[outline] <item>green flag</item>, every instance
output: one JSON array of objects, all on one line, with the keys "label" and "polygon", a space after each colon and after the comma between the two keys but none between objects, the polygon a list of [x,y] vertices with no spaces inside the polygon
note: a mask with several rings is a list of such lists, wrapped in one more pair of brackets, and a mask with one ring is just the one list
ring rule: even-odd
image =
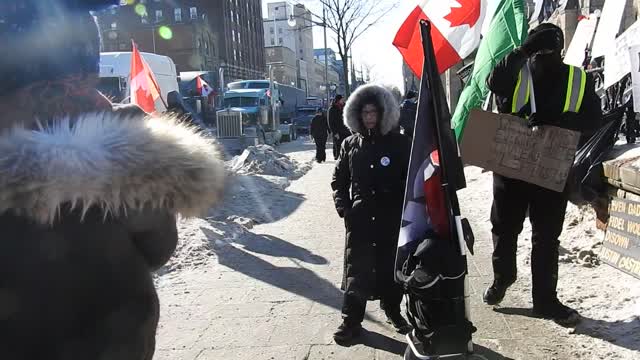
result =
[{"label": "green flag", "polygon": [[451,122],[459,141],[462,137],[470,109],[481,107],[489,91],[486,84],[486,80],[496,64],[515,48],[521,45],[526,36],[528,27],[525,13],[523,0],[502,0],[498,6],[487,33],[480,43],[475,60],[472,75],[461,95]]}]

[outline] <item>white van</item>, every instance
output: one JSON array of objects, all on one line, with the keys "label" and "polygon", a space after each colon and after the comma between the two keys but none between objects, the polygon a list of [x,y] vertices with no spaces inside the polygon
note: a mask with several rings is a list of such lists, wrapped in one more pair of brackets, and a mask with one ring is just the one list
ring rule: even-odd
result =
[{"label": "white van", "polygon": [[[130,80],[131,52],[103,52],[100,56],[100,75],[99,90],[114,102],[121,103],[128,103],[130,94],[129,84]],[[142,57],[149,65],[155,76],[161,91],[162,98],[166,101],[168,93],[172,91],[179,91],[178,76],[175,65],[172,59],[166,56],[149,53],[141,52]],[[166,110],[164,105],[160,99],[156,103],[156,110],[161,111]]]}]

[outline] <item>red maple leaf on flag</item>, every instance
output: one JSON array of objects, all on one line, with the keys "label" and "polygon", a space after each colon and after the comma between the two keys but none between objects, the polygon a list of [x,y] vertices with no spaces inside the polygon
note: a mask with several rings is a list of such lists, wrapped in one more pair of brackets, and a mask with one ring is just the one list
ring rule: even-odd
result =
[{"label": "red maple leaf on flag", "polygon": [[458,7],[451,7],[451,12],[444,18],[449,21],[452,27],[463,26],[461,25],[468,24],[471,28],[477,23],[480,17],[481,11],[481,0],[456,0],[460,6]]}]

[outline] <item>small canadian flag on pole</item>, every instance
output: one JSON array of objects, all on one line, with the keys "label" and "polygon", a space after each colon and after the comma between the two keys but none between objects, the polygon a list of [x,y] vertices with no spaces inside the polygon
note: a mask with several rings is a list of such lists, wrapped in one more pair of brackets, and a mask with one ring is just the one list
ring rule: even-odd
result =
[{"label": "small canadian flag on pole", "polygon": [[139,106],[144,111],[149,114],[156,112],[155,103],[159,97],[164,103],[164,99],[162,99],[160,89],[153,73],[149,66],[139,52],[136,44],[132,40],[132,46],[130,90],[131,103]]},{"label": "small canadian flag on pole", "polygon": [[429,20],[432,24],[431,33],[438,71],[442,73],[469,55],[479,46],[483,25],[486,20],[490,20],[491,16],[486,16],[488,7],[491,0],[421,0],[419,4],[412,12],[402,25],[397,33],[393,43],[401,53],[405,61],[415,74],[420,78],[423,65],[423,53],[420,30],[420,20]]}]

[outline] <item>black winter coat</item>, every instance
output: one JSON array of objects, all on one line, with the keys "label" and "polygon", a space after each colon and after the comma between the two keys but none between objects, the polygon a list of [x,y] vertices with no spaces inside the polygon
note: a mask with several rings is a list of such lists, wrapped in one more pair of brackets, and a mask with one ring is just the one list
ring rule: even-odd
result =
[{"label": "black winter coat", "polygon": [[326,141],[328,137],[330,131],[329,130],[327,118],[323,115],[316,115],[312,120],[310,127],[310,132],[312,137],[317,140]]},{"label": "black winter coat", "polygon": [[[397,126],[399,107],[391,94],[388,98],[381,88],[376,86],[363,86],[355,92],[347,105],[345,122],[357,133],[345,139],[333,176],[332,187],[335,204],[338,214],[345,219],[346,241],[342,289],[346,291],[366,289],[366,295],[376,299],[394,284],[394,262],[401,220],[405,186],[410,152],[409,137],[390,131]],[[381,98],[380,102],[385,104],[382,127],[375,135],[369,135],[359,124],[359,97],[365,97],[368,92],[373,92]]]},{"label": "black winter coat", "polygon": [[329,109],[328,124],[331,132],[334,137],[338,136],[344,139],[352,134],[344,123],[343,114],[343,109],[339,106],[334,104]]},{"label": "black winter coat", "polygon": [[[177,245],[176,215],[193,216],[203,211],[220,198],[224,179],[224,170],[220,155],[215,146],[189,129],[170,120],[135,117],[137,112],[128,107],[121,112],[87,114],[69,121],[45,125],[43,129],[18,126],[11,130],[0,131],[0,216],[0,360],[54,359],[92,359],[150,360],[154,353],[156,327],[159,319],[159,304],[151,274],[167,262]],[[0,116],[0,121],[18,120]]]},{"label": "black winter coat", "polygon": [[[580,113],[562,113],[566,92],[569,67],[561,64],[555,73],[545,72],[536,72],[535,67],[532,74],[534,86],[537,110],[536,118],[547,124],[582,132],[581,144],[589,139],[602,125],[602,117],[601,102],[595,92],[595,84],[591,75],[587,73],[586,88]],[[510,113],[513,96],[519,73],[528,58],[521,50],[514,50],[498,63],[487,80],[488,87],[496,96],[496,102],[500,113]],[[522,116],[531,112],[528,104],[518,115]]]}]

